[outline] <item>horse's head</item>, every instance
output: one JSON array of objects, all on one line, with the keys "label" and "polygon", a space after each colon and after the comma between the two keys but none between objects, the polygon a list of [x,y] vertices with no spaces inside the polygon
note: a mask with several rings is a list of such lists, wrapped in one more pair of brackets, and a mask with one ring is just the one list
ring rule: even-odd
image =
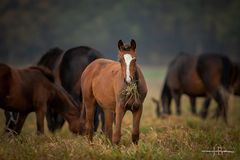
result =
[{"label": "horse's head", "polygon": [[[80,109],[78,105],[68,92],[62,87],[57,85],[53,84],[53,87],[52,96],[48,103],[49,107],[50,107],[58,113],[66,120],[68,121],[70,131],[77,134],[82,134],[83,127],[81,121],[81,114]],[[56,121],[56,125],[60,125],[61,121],[57,122]],[[52,117],[53,119],[53,115],[49,115]]]},{"label": "horse's head", "polygon": [[133,81],[136,77],[135,78],[136,68],[136,44],[135,40],[132,39],[130,44],[124,44],[122,40],[119,40],[118,44],[119,54],[118,52],[119,59],[120,65],[121,63],[122,72],[125,82],[129,83]]}]

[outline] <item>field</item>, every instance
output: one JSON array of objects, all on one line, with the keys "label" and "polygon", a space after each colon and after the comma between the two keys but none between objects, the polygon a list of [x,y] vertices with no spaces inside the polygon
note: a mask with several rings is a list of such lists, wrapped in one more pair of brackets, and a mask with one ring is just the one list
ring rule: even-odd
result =
[{"label": "field", "polygon": [[[167,117],[157,118],[155,112],[155,106],[151,101],[151,97],[158,98],[160,93],[161,85],[165,75],[165,68],[161,67],[143,67],[145,77],[147,81],[149,92],[144,105],[144,109],[141,124],[141,131],[139,144],[134,146],[131,142],[131,136],[132,116],[130,112],[125,115],[122,130],[122,138],[119,146],[113,145],[107,140],[103,134],[99,133],[95,134],[93,143],[89,143],[86,137],[72,135],[68,129],[67,123],[62,130],[53,135],[46,130],[45,136],[36,136],[35,114],[31,114],[28,118],[25,124],[21,135],[15,138],[10,138],[4,135],[0,137],[0,159],[50,159],[138,159],[187,159],[191,160],[196,159],[240,159],[240,98],[236,97],[231,97],[229,102],[230,106],[228,113],[229,125],[225,125],[222,119],[217,120],[209,118],[204,121],[198,117],[192,116],[189,110],[190,108],[188,98],[182,96],[182,116],[175,116],[175,106],[172,105],[174,115]],[[203,153],[202,150],[213,150],[217,148],[227,150],[234,151],[234,153],[225,153],[221,155],[210,153]],[[0,123],[2,127],[0,131],[2,134],[4,123],[4,117],[1,110],[1,116]],[[217,105],[213,102],[210,107],[210,114],[212,114]],[[197,108],[199,112],[201,107],[202,99],[197,100]]]}]

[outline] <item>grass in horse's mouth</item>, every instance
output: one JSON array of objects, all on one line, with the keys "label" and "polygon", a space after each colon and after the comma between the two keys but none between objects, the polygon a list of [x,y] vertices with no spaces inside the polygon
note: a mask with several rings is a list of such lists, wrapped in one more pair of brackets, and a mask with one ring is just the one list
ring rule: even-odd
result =
[{"label": "grass in horse's mouth", "polygon": [[127,85],[125,88],[123,88],[120,94],[121,99],[125,101],[126,102],[125,106],[133,97],[134,99],[134,103],[138,101],[140,99],[140,95],[138,91],[137,84],[136,82],[132,82],[128,84]]}]

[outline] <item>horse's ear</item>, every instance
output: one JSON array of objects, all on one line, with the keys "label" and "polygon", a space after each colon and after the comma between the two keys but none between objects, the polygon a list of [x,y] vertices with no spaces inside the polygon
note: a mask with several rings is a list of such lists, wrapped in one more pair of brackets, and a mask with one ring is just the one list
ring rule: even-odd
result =
[{"label": "horse's ear", "polygon": [[122,50],[122,46],[124,45],[122,40],[119,40],[118,43],[118,49],[121,50]]},{"label": "horse's ear", "polygon": [[131,47],[134,51],[136,48],[136,43],[134,39],[132,39],[131,42]]}]

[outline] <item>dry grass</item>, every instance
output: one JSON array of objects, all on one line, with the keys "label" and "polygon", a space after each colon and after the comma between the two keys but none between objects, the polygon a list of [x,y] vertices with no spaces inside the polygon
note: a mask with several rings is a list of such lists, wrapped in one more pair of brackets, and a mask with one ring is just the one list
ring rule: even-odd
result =
[{"label": "dry grass", "polygon": [[[192,116],[189,111],[190,107],[187,97],[182,97],[182,105],[183,115],[179,117],[174,115],[169,117],[158,119],[154,113],[155,109],[151,100],[151,96],[158,97],[165,70],[154,67],[144,68],[144,73],[147,79],[149,91],[144,107],[144,112],[142,118],[140,140],[137,146],[131,143],[132,116],[128,111],[124,119],[122,133],[122,138],[119,146],[111,145],[104,135],[99,133],[95,134],[93,144],[90,144],[85,137],[72,135],[68,130],[66,124],[62,130],[53,135],[47,132],[45,136],[36,136],[35,114],[31,114],[24,126],[21,136],[14,138],[9,138],[5,136],[0,136],[0,159],[62,159],[148,159],[208,159],[240,159],[240,103],[240,99],[231,97],[229,112],[229,121],[230,125],[225,125],[222,119],[217,120],[211,119],[204,121],[197,117]],[[215,155],[200,152],[203,150],[212,149],[215,146],[220,146],[226,149],[235,151],[234,154]],[[199,111],[202,101],[200,98],[197,105]],[[210,107],[212,111],[216,108],[216,104],[213,103]],[[3,113],[0,122],[2,127],[4,122]],[[173,104],[172,109],[175,109]]]}]

